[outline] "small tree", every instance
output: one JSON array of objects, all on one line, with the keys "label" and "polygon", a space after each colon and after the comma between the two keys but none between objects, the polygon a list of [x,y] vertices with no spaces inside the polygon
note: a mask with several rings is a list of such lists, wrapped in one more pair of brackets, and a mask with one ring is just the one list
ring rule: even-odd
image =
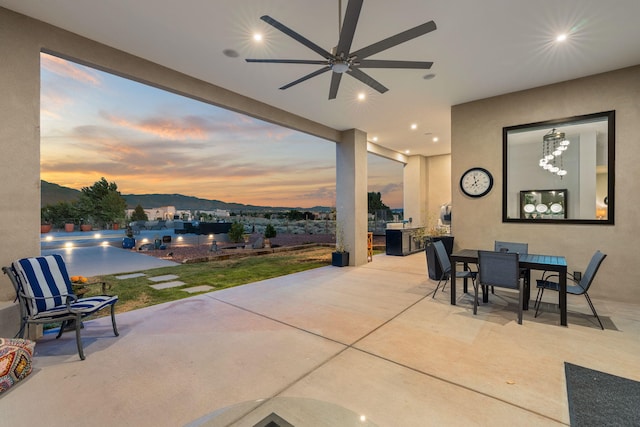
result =
[{"label": "small tree", "polygon": [[264,237],[267,238],[275,238],[277,233],[275,227],[270,223],[266,226],[264,233]]},{"label": "small tree", "polygon": [[134,221],[148,221],[148,216],[141,205],[139,203],[134,209],[133,213],[131,215],[131,220]]},{"label": "small tree", "polygon": [[92,221],[100,226],[116,221],[124,217],[124,213],[126,206],[126,202],[118,190],[115,182],[109,183],[103,176],[101,180],[97,181],[90,187],[82,187],[77,206],[79,211],[83,219]]},{"label": "small tree", "polygon": [[245,232],[244,227],[244,225],[238,222],[233,222],[230,229],[229,233],[229,237],[232,242],[237,243],[243,241],[243,236]]},{"label": "small tree", "polygon": [[293,209],[286,213],[286,217],[291,221],[296,221],[304,219],[304,216],[300,211]]},{"label": "small tree", "polygon": [[368,192],[368,213],[373,214],[377,211],[385,211],[388,218],[392,217],[392,213],[390,209],[387,205],[382,202],[381,197],[381,192]]}]

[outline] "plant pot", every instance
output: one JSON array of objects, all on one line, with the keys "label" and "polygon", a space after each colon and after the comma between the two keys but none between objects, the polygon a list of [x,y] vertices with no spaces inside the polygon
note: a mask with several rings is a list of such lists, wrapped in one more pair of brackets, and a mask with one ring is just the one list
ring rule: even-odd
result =
[{"label": "plant pot", "polygon": [[118,223],[114,223],[112,227],[113,230],[119,230],[119,225]]},{"label": "plant pot", "polygon": [[342,267],[350,265],[349,264],[349,252],[333,252],[332,255],[332,266]]},{"label": "plant pot", "polygon": [[90,231],[92,230],[92,226],[88,224],[82,224],[80,227],[81,231],[85,232]]},{"label": "plant pot", "polygon": [[65,231],[68,232],[73,232],[75,227],[76,226],[72,223],[65,223],[64,228]]},{"label": "plant pot", "polygon": [[52,227],[52,225],[50,224],[41,224],[41,233],[47,233],[51,231]]}]

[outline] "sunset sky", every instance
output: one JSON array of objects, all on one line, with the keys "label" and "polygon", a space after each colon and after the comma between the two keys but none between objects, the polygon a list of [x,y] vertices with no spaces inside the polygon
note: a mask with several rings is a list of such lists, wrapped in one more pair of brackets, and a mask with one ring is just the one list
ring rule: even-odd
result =
[{"label": "sunset sky", "polygon": [[[43,53],[41,57],[41,178],[49,182],[76,189],[91,185],[102,177],[117,184],[121,194],[175,193],[209,199],[255,205],[309,208],[318,205],[335,207],[335,144],[321,139],[112,75]],[[402,207],[403,164],[369,154],[368,159],[368,191],[381,192],[383,202],[394,209]]]}]

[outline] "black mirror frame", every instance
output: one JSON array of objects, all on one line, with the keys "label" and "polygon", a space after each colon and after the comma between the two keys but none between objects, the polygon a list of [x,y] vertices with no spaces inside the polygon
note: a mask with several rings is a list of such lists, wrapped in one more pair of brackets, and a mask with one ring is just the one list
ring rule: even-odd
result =
[{"label": "black mirror frame", "polygon": [[[570,224],[614,225],[615,211],[615,116],[615,110],[597,113],[552,120],[506,127],[503,127],[503,159],[502,208],[502,223]],[[524,129],[531,127],[539,128],[545,126],[551,127],[572,122],[586,121],[592,119],[601,118],[599,117],[608,119],[608,145],[607,150],[608,154],[607,171],[608,175],[607,180],[608,202],[607,219],[600,220],[596,219],[537,219],[515,218],[508,218],[507,191],[508,161],[507,148],[509,131]]]}]

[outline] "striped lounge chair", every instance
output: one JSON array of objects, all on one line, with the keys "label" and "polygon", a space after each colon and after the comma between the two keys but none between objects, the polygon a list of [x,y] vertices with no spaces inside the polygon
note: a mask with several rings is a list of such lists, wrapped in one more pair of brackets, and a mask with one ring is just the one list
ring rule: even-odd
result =
[{"label": "striped lounge chair", "polygon": [[82,326],[82,319],[88,317],[105,308],[110,307],[114,335],[119,336],[116,325],[114,309],[115,304],[118,300],[117,296],[102,295],[84,298],[78,298],[73,292],[70,279],[63,258],[59,255],[54,255],[26,258],[15,261],[10,267],[1,268],[10,278],[15,288],[20,307],[21,321],[20,329],[17,335],[24,338],[28,324],[36,324],[61,323],[60,331],[56,338],[60,337],[65,329],[72,325],[75,327],[78,352],[81,359],[85,359],[80,333]]}]

